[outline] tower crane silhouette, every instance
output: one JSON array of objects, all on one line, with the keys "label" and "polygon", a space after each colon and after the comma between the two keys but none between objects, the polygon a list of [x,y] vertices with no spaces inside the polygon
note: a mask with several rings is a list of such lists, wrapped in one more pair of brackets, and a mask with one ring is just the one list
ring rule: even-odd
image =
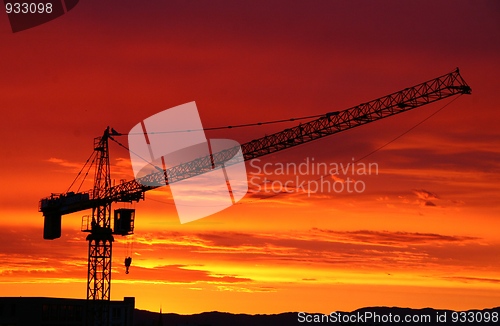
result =
[{"label": "tower crane silhouette", "polygon": [[[108,126],[102,136],[94,139],[94,150],[97,162],[93,189],[88,192],[70,192],[51,195],[40,200],[39,210],[44,215],[44,239],[55,239],[61,237],[61,220],[63,215],[91,209],[93,214],[82,221],[82,231],[87,232],[88,252],[87,300],[88,300],[87,325],[109,325],[109,306],[111,282],[112,245],[115,235],[127,236],[134,233],[135,210],[122,208],[114,211],[113,220],[111,214],[111,205],[115,202],[131,202],[143,200],[147,191],[157,188],[156,184],[168,185],[221,167],[240,150],[239,146],[221,151],[168,169],[168,180],[166,171],[154,172],[139,179],[121,183],[113,186],[110,179],[109,140],[116,140],[112,138],[121,134]],[[452,96],[471,93],[471,89],[462,77],[458,68],[452,72],[416,85],[341,111],[328,112],[312,120],[298,125],[248,142],[241,145],[244,161],[250,160],[303,144],[417,108]],[[125,263],[127,271],[132,259],[128,256]]]}]

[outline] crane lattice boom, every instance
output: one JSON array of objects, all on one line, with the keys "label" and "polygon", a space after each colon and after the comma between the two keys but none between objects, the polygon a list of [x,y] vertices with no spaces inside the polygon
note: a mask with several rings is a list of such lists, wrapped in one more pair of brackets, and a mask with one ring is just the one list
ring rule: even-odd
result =
[{"label": "crane lattice boom", "polygon": [[[471,89],[461,76],[457,67],[455,71],[417,85],[353,107],[342,111],[328,112],[324,116],[288,129],[250,141],[241,145],[244,160],[246,161],[296,146],[404,112],[459,94],[471,94]],[[87,192],[55,195],[42,199],[40,205],[40,212],[58,212],[62,215],[92,208],[102,202],[128,202],[142,199],[144,192],[166,184],[177,182],[209,171],[213,169],[213,163],[217,167],[231,160],[239,149],[239,146],[209,155],[168,169],[168,180],[165,171],[161,170],[136,180],[125,182],[109,188],[106,193],[97,198]]]}]

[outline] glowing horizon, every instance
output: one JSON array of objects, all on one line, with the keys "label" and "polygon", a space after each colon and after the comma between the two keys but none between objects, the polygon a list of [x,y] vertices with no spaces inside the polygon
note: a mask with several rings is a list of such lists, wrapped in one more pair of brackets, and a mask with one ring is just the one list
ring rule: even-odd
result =
[{"label": "glowing horizon", "polygon": [[[497,98],[499,39],[498,6],[484,1],[477,5],[444,1],[423,4],[397,4],[387,1],[363,6],[325,2],[280,2],[260,6],[248,3],[153,3],[128,7],[112,2],[96,4],[82,2],[65,15],[33,29],[11,34],[6,16],[0,22],[0,36],[3,46],[0,68],[2,126],[0,220],[4,243],[0,252],[0,296],[47,296],[85,298],[88,243],[80,230],[83,211],[63,216],[62,238],[51,241],[43,241],[43,219],[37,201],[53,193],[65,193],[93,149],[93,138],[100,136],[108,125],[124,135],[145,118],[170,107],[195,101],[204,127],[224,126],[316,115],[348,108],[460,68],[461,74],[473,90],[473,94],[432,104],[246,163],[250,191],[240,202],[223,211],[192,223],[180,224],[169,188],[147,191],[145,201],[132,204],[114,203],[112,208],[131,207],[136,209],[135,235],[128,238],[114,236],[111,300],[134,296],[139,309],[187,314],[214,310],[237,313],[276,313],[290,311],[330,312],[372,306],[428,307],[459,310],[490,308],[499,305],[500,199],[500,130],[495,126],[500,117]],[[207,138],[228,138],[242,143],[297,125],[299,121],[280,124],[207,131]],[[128,151],[110,142],[111,178],[115,184],[134,177]],[[322,180],[339,187],[349,181],[364,183],[363,191],[314,191],[304,186]],[[92,189],[93,169],[79,191]],[[133,259],[129,274],[125,275],[124,258],[130,255]],[[338,174],[321,179],[325,168],[336,168]],[[299,166],[312,168],[316,170],[299,171]]]}]

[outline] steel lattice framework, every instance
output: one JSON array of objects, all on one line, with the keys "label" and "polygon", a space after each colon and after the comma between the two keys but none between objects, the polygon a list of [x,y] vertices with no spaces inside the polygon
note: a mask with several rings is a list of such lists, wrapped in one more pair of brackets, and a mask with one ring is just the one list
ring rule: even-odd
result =
[{"label": "steel lattice framework", "polygon": [[108,141],[109,131],[107,128],[103,136],[94,140],[94,150],[98,155],[98,163],[96,168],[93,192],[92,197],[98,199],[97,204],[92,207],[92,218],[89,233],[87,240],[89,244],[88,254],[87,299],[92,301],[94,304],[88,307],[87,320],[87,325],[108,325],[109,307],[111,280],[112,244],[114,240],[111,227],[111,202],[105,200],[111,185]]},{"label": "steel lattice framework", "polygon": [[[359,105],[342,111],[330,112],[319,118],[279,132],[242,144],[241,148],[244,161],[253,159],[312,141],[401,113],[459,94],[471,94],[471,89],[461,76],[457,67],[455,71],[417,85]],[[130,181],[111,188],[107,198],[111,201],[127,201],[131,198],[137,198],[146,191],[156,187],[186,179],[213,170],[213,163],[216,168],[225,165],[229,165],[239,162],[234,158],[240,146],[229,149],[176,166],[165,171],[158,168],[159,171],[139,179]]]},{"label": "steel lattice framework", "polygon": [[[238,163],[237,154],[241,146],[233,147],[174,167],[167,170],[157,167],[158,171],[136,180],[130,181],[111,187],[110,176],[108,139],[114,140],[107,127],[102,137],[96,138],[93,149],[99,153],[93,192],[54,194],[41,200],[39,209],[47,220],[59,219],[63,215],[92,208],[92,219],[91,226],[81,230],[88,232],[89,249],[88,254],[88,276],[87,297],[89,304],[88,325],[109,325],[108,303],[110,299],[112,244],[114,240],[111,225],[111,203],[116,202],[129,202],[142,200],[146,191],[205,173],[214,169]],[[306,143],[398,114],[459,94],[471,94],[471,89],[461,76],[457,67],[455,71],[417,85],[353,107],[342,111],[329,112],[318,118],[291,128],[245,143],[241,145],[242,156],[244,161],[253,159]],[[52,239],[60,237],[60,232],[48,232],[43,238]]]}]

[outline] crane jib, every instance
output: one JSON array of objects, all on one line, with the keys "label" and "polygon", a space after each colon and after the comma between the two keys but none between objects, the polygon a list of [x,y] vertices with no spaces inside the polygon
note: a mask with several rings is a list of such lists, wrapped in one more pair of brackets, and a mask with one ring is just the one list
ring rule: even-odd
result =
[{"label": "crane jib", "polygon": [[[471,94],[471,89],[461,76],[458,69],[450,73],[414,86],[356,106],[342,111],[328,112],[324,116],[288,129],[242,144],[241,147],[244,160],[246,161],[312,141],[407,111],[459,94]],[[235,147],[217,153],[175,166],[165,171],[161,170],[139,179],[130,181],[116,186],[111,189],[109,200],[120,201],[123,195],[150,190],[145,188],[144,184],[155,185],[150,188],[172,183],[205,173],[213,169],[213,163],[218,167],[239,163],[235,155],[240,147]]]},{"label": "crane jib", "polygon": [[[452,72],[405,89],[341,111],[328,112],[316,119],[298,125],[248,142],[241,145],[242,157],[246,161],[306,143],[398,114],[459,94],[471,94],[471,89],[462,77],[458,68]],[[159,168],[158,171],[137,180],[133,180],[110,187],[105,193],[101,193],[99,198],[95,198],[91,192],[78,193],[54,194],[40,201],[39,211],[43,212],[44,216],[50,216],[56,219],[63,215],[95,207],[104,203],[137,201],[144,198],[144,192],[158,187],[162,185],[169,184],[211,171],[215,168],[231,165],[240,162],[236,159],[239,146],[175,166],[165,171]]]}]

